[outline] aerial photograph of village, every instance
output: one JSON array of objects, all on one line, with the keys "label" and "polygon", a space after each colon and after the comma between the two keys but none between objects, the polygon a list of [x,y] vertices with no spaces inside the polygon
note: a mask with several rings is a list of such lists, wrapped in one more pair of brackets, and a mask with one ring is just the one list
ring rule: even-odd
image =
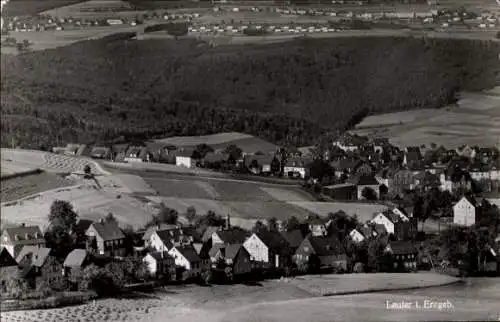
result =
[{"label": "aerial photograph of village", "polygon": [[500,0],[1,0],[0,321],[11,322],[171,321],[175,322],[500,321]]}]

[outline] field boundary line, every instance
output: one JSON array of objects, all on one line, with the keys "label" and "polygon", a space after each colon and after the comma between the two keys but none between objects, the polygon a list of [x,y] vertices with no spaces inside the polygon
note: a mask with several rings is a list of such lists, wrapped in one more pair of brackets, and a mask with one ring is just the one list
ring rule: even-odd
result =
[{"label": "field boundary line", "polygon": [[64,190],[68,190],[77,189],[86,186],[85,184],[77,184],[79,185],[75,185],[64,187],[60,187],[53,189],[51,189],[40,192],[23,197],[15,200],[3,202],[4,203],[0,203],[0,207],[8,207],[14,205],[15,205],[20,202],[29,200],[35,198],[39,196],[43,196],[45,194],[53,192],[57,192],[64,189]]}]

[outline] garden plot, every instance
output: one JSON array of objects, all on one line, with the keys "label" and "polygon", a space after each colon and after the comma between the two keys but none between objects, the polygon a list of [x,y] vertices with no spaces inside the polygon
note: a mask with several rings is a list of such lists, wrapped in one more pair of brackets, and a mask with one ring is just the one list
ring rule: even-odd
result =
[{"label": "garden plot", "polygon": [[148,184],[145,181],[142,177],[136,175],[124,174],[113,174],[115,175],[105,176],[98,179],[99,184],[104,188],[113,188],[113,190],[124,193],[134,194],[149,195],[155,195],[156,191]]},{"label": "garden plot", "polygon": [[273,217],[279,220],[286,220],[291,217],[294,216],[300,219],[305,219],[310,213],[307,209],[295,206],[291,204],[274,200],[276,201],[225,201],[224,204],[230,207],[231,211],[230,214],[234,214],[236,216],[247,219],[257,219],[262,221]]},{"label": "garden plot", "polygon": [[364,223],[372,219],[375,212],[381,211],[387,209],[388,207],[384,205],[377,204],[355,203],[329,202],[290,202],[290,204],[303,208],[313,213],[317,214],[321,216],[326,216],[330,213],[334,213],[338,211],[344,211],[347,215],[351,216],[356,215],[360,223]]},{"label": "garden plot", "polygon": [[167,178],[155,178],[145,177],[144,179],[147,184],[161,196],[168,197],[183,198],[187,198],[210,199],[215,197],[213,196],[219,196],[218,192],[207,182],[203,182],[195,180],[165,179]]},{"label": "garden plot", "polygon": [[48,215],[51,204],[56,200],[65,200],[70,202],[74,207],[76,212],[83,218],[94,220],[98,220],[110,212],[113,213],[120,223],[124,225],[131,225],[136,228],[143,227],[157,212],[157,207],[150,203],[143,203],[136,199],[125,194],[106,192],[98,189],[96,186],[84,184],[84,185],[62,188],[39,194],[20,200],[13,202],[8,202],[1,205],[2,218],[10,222],[31,224],[46,227],[48,223]]}]

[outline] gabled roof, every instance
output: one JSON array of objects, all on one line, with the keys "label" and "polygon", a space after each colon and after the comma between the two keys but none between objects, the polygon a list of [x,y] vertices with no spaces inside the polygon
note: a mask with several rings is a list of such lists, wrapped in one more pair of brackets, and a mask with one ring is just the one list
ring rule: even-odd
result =
[{"label": "gabled roof", "polygon": [[90,226],[93,222],[92,220],[82,219],[80,219],[74,227],[73,229],[73,233],[80,235],[81,234],[85,234],[86,231]]},{"label": "gabled roof", "polygon": [[274,231],[269,231],[263,230],[255,233],[260,240],[270,249],[278,253],[290,252],[291,248],[290,245],[286,239],[279,233]]},{"label": "gabled roof", "polygon": [[5,228],[5,232],[8,236],[12,245],[29,245],[45,243],[45,240],[41,231],[38,226],[23,226],[19,227]]},{"label": "gabled roof", "polygon": [[341,243],[337,238],[332,236],[328,237],[324,236],[314,236],[310,235],[306,238],[308,238],[310,243],[313,248],[315,253],[319,256],[325,256],[338,255],[345,254],[345,251]]},{"label": "gabled roof", "polygon": [[225,230],[216,232],[216,233],[223,242],[223,243],[228,244],[233,244],[244,243],[248,236],[248,234],[246,231],[238,229],[228,229],[230,230]]},{"label": "gabled roof", "polygon": [[189,245],[187,246],[183,246],[175,247],[178,251],[184,257],[191,263],[199,262],[202,260],[201,259],[197,253],[193,246]]},{"label": "gabled roof", "polygon": [[210,249],[208,253],[211,258],[215,257],[220,250],[225,248],[227,246],[224,244],[216,243],[218,244],[214,244],[211,249]]},{"label": "gabled roof", "polygon": [[158,225],[152,226],[147,229],[142,238],[142,240],[149,240],[154,232],[160,230],[178,229],[177,225],[173,225],[162,223],[161,223]]},{"label": "gabled roof", "polygon": [[462,202],[463,198],[464,199],[470,203],[475,207],[479,206],[477,201],[474,197],[470,196],[463,196],[457,203],[457,204],[461,202]]},{"label": "gabled roof", "polygon": [[311,159],[302,157],[293,157],[287,159],[286,164],[285,166],[290,167],[305,167],[309,165],[312,161]]},{"label": "gabled roof", "polygon": [[202,241],[205,242],[211,239],[213,233],[218,231],[222,229],[221,228],[217,226],[208,226],[205,231],[202,237]]},{"label": "gabled roof", "polygon": [[225,249],[225,258],[234,260],[239,252],[242,251],[246,251],[243,247],[243,245],[241,244],[230,244],[232,245],[227,245],[227,247]]},{"label": "gabled roof", "polygon": [[372,237],[373,231],[373,229],[371,227],[367,226],[362,226],[356,229],[366,238],[368,238]]},{"label": "gabled roof", "polygon": [[355,175],[349,182],[359,186],[368,185],[377,185],[379,184],[377,180],[371,175]]},{"label": "gabled roof", "polygon": [[89,255],[87,251],[83,249],[75,249],[69,253],[66,258],[63,264],[63,266],[68,267],[81,267],[84,263],[88,256]]},{"label": "gabled roof", "polygon": [[282,235],[288,243],[289,243],[290,247],[295,249],[299,247],[300,243],[303,241],[304,237],[300,229],[296,229],[291,231],[281,232]]},{"label": "gabled roof", "polygon": [[340,160],[331,162],[330,165],[337,171],[351,170],[356,168],[361,162],[360,160],[353,158],[345,158]]},{"label": "gabled roof", "polygon": [[16,261],[5,247],[1,247],[0,252],[0,267],[4,267],[17,266],[17,262]]},{"label": "gabled roof", "polygon": [[247,166],[251,164],[254,160],[260,165],[270,165],[275,156],[271,155],[254,155],[256,154],[248,155],[248,154],[243,157],[244,162]]},{"label": "gabled roof", "polygon": [[171,248],[175,242],[179,242],[183,236],[183,232],[180,227],[177,227],[173,229],[156,230],[155,232],[161,240],[167,247],[167,248]]},{"label": "gabled roof", "polygon": [[121,239],[125,238],[124,234],[123,233],[116,222],[112,221],[104,221],[102,222],[94,222],[89,228],[90,230],[90,227],[94,227],[94,228],[102,239],[106,241]]},{"label": "gabled roof", "polygon": [[49,248],[34,246],[24,246],[21,250],[16,259],[17,263],[20,264],[27,256],[29,260],[29,266],[41,267],[44,264],[51,252],[51,249]]},{"label": "gabled roof", "polygon": [[418,253],[418,249],[416,247],[412,242],[408,241],[390,241],[388,245],[394,255],[401,255]]},{"label": "gabled roof", "polygon": [[149,255],[155,259],[157,261],[167,260],[169,259],[173,260],[173,256],[172,258],[169,253],[165,251],[163,252],[160,251],[156,252],[151,252],[147,254]]}]

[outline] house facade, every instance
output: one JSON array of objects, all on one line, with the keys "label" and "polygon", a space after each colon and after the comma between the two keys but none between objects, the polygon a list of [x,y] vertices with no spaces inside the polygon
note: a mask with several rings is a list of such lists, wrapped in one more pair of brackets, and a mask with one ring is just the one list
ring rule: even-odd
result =
[{"label": "house facade", "polygon": [[453,207],[453,223],[460,226],[466,226],[466,227],[475,225],[476,221],[476,205],[474,201],[466,197],[461,198]]},{"label": "house facade", "polygon": [[172,279],[175,279],[175,261],[173,257],[169,255],[169,253],[165,251],[163,252],[151,252],[147,254],[143,257],[142,261],[146,264],[149,274],[153,277],[168,276]]},{"label": "house facade", "polygon": [[303,241],[297,249],[294,256],[294,259],[299,269],[305,265],[310,267],[311,265],[316,266],[315,269],[328,269],[333,268],[345,271],[347,268],[347,256],[339,240],[334,237],[308,235]]},{"label": "house facade", "polygon": [[364,235],[356,229],[353,229],[349,234],[350,237],[353,242],[358,244],[364,241],[365,239]]},{"label": "house facade", "polygon": [[18,278],[19,273],[18,264],[7,249],[5,247],[1,247],[0,252],[0,294],[4,294],[10,292],[10,284]]},{"label": "house facade", "polygon": [[123,257],[125,254],[125,236],[115,221],[106,221],[102,220],[99,222],[95,222],[91,224],[85,233],[87,237],[87,250],[103,255],[114,257]]},{"label": "house facade", "polygon": [[46,242],[42,233],[38,226],[25,226],[24,224],[18,227],[5,228],[2,234],[0,246],[5,247],[12,257],[16,258],[24,246],[30,246],[45,247]]},{"label": "house facade", "polygon": [[283,236],[277,232],[272,232],[262,231],[251,235],[243,244],[244,247],[250,255],[251,261],[258,267],[266,269],[273,268],[284,268],[289,262],[291,256],[289,244]]},{"label": "house facade", "polygon": [[200,274],[204,266],[202,261],[193,246],[175,246],[167,252],[174,260],[176,266],[184,269],[187,271],[189,271],[192,276]]},{"label": "house facade", "polygon": [[293,157],[288,159],[284,167],[284,173],[289,177],[293,177],[305,179],[305,178],[309,177],[310,171],[308,164],[311,161],[306,159],[297,157]]},{"label": "house facade", "polygon": [[417,271],[417,266],[418,250],[411,242],[407,241],[395,241],[393,242],[389,242],[384,251],[384,253],[391,255],[391,262],[392,264],[391,271],[404,272]]},{"label": "house facade", "polygon": [[242,275],[250,273],[252,268],[251,262],[250,255],[246,249],[244,248],[242,244],[233,244],[229,245],[217,244],[212,247],[209,253],[213,268],[219,268],[217,264],[223,263],[225,267],[230,267],[232,271],[233,275]]}]

